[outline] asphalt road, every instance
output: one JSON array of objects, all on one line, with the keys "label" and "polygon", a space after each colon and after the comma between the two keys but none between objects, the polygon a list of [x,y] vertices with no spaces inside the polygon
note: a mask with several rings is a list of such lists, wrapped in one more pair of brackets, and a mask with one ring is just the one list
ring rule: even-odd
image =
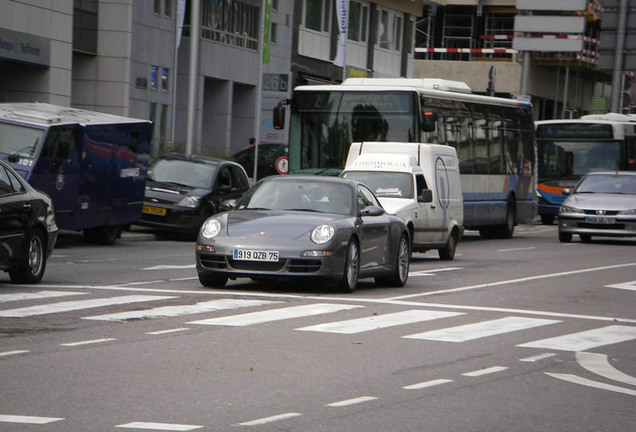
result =
[{"label": "asphalt road", "polygon": [[352,294],[339,294],[321,285],[256,283],[248,280],[231,281],[223,290],[201,288],[194,269],[194,242],[190,239],[156,240],[152,234],[138,229],[126,233],[114,248],[84,244],[79,236],[65,234],[51,257],[43,281],[37,286],[11,285],[7,275],[0,273],[0,431],[113,431],[117,430],[398,431],[580,431],[630,431],[636,429],[636,240],[595,240],[591,243],[559,244],[555,226],[522,225],[511,240],[482,240],[469,230],[452,261],[439,261],[435,252],[415,254],[407,287],[379,288],[367,280]]}]

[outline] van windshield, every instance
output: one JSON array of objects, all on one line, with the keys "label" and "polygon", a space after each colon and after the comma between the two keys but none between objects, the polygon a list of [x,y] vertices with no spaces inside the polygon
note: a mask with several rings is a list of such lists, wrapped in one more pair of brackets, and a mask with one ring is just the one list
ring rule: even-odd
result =
[{"label": "van windshield", "polygon": [[30,158],[34,157],[39,146],[42,143],[45,131],[41,129],[32,128],[6,123],[0,123],[0,153],[22,157],[26,157]]},{"label": "van windshield", "polygon": [[372,190],[377,197],[394,198],[414,198],[413,178],[411,174],[399,172],[355,171],[347,171],[342,174],[343,178],[353,179],[362,182]]}]

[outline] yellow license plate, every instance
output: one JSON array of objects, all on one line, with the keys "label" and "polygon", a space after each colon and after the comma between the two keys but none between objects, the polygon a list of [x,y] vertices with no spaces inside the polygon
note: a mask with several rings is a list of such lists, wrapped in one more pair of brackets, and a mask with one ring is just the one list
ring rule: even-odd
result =
[{"label": "yellow license plate", "polygon": [[167,211],[165,208],[154,207],[152,206],[143,205],[142,209],[143,213],[158,215],[165,216]]}]

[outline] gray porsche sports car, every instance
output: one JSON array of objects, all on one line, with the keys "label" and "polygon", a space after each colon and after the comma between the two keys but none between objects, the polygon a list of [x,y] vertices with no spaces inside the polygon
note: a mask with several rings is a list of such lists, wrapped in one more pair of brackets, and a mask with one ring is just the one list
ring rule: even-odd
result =
[{"label": "gray porsche sports car", "polygon": [[246,193],[233,210],[217,214],[207,219],[199,232],[196,248],[196,267],[201,284],[210,287],[223,287],[229,278],[248,277],[255,279],[276,278],[321,278],[331,281],[343,292],[352,292],[361,278],[374,277],[377,284],[402,287],[407,281],[410,261],[410,241],[407,227],[400,218],[387,214],[371,191],[361,183],[343,178],[293,175],[268,177],[258,182]]}]

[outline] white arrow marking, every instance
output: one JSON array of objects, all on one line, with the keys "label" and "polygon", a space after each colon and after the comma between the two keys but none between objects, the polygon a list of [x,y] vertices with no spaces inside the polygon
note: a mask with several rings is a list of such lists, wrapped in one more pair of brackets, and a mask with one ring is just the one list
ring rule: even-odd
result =
[{"label": "white arrow marking", "polygon": [[547,375],[566,381],[573,383],[595,388],[612,391],[620,393],[636,396],[636,391],[634,390],[626,389],[616,386],[602,383],[594,381],[574,375],[570,374],[566,374],[552,373],[545,372]]},{"label": "white arrow marking", "polygon": [[608,363],[607,355],[594,353],[582,352],[577,352],[576,355],[577,360],[580,365],[589,371],[606,378],[635,386],[636,386],[636,378],[626,374],[616,369]]},{"label": "white arrow marking", "polygon": [[632,282],[627,282],[609,285],[607,285],[604,287],[613,288],[629,290],[633,290],[636,291],[636,281],[630,281]]}]

